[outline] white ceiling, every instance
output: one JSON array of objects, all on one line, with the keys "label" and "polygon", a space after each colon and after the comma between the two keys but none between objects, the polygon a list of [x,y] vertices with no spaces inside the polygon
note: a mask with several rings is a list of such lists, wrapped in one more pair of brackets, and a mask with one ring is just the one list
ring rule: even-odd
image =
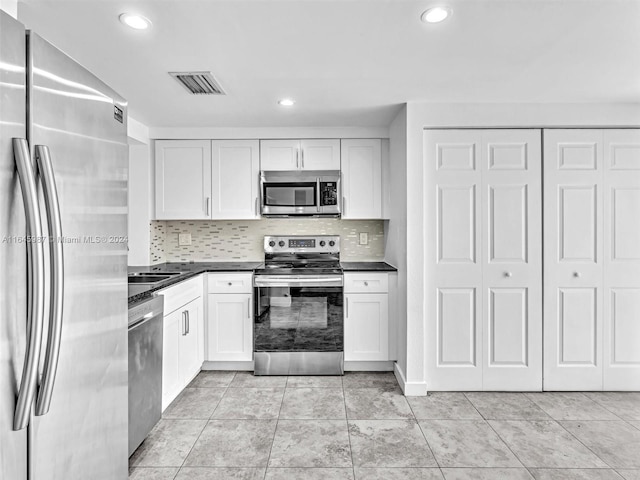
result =
[{"label": "white ceiling", "polygon": [[[361,126],[387,126],[402,103],[407,101],[493,103],[640,103],[640,0],[173,0],[19,0],[19,19],[90,69],[129,100],[131,115],[151,127]],[[227,91],[227,96],[192,96],[166,72],[210,69]],[[451,5],[455,14],[443,24],[425,25],[419,21],[420,14],[433,3]],[[118,15],[124,11],[142,13],[154,23],[151,31],[132,31],[118,22]],[[298,104],[288,110],[276,104],[278,98],[294,97]]]}]

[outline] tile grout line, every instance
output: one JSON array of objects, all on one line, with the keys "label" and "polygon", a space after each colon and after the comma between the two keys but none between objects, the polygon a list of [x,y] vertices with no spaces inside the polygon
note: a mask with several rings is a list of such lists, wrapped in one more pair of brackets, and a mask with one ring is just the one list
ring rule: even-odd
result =
[{"label": "tile grout line", "polygon": [[522,466],[522,467],[526,469],[530,476],[534,477],[533,476],[530,471],[528,466],[526,466],[522,460],[511,448],[490,423],[488,419],[485,418],[473,402],[467,396],[467,392],[462,392],[465,398],[473,407],[481,417],[483,420],[491,429],[505,446],[514,456]]},{"label": "tile grout line", "polygon": [[[201,431],[193,444],[189,450],[177,472],[174,477],[174,480],[178,476],[185,465],[187,459],[200,438],[202,434],[208,425],[215,411],[224,397],[229,388],[229,387],[235,378],[237,371],[234,371],[233,377],[231,379],[228,384],[225,388],[225,390],[215,406]],[[215,387],[208,387],[211,388],[217,388]]]},{"label": "tile grout line", "polygon": [[[603,459],[595,452],[583,442],[575,435],[567,429],[566,428],[560,421],[556,421],[557,424],[570,435],[574,438],[589,451],[597,458],[603,462],[609,469],[615,469],[610,464]],[[585,421],[577,421],[580,422],[585,423]],[[598,421],[596,420],[591,420],[594,421]],[[614,422],[613,420],[610,422]]]},{"label": "tile grout line", "polygon": [[264,475],[263,480],[266,480],[267,475],[269,467],[270,460],[272,453],[273,448],[275,441],[281,413],[284,402],[284,398],[289,380],[289,375],[287,375],[282,394],[281,403],[276,420],[276,424],[274,430],[272,442],[267,460],[265,467],[265,471]]},{"label": "tile grout line", "polygon": [[353,457],[353,450],[351,440],[349,420],[349,417],[346,402],[346,398],[344,386],[344,374],[341,379],[342,391],[343,402],[345,410],[345,419],[347,430],[348,438],[349,442],[350,456],[352,463],[352,467],[353,479],[356,480],[355,463]]},{"label": "tile grout line", "polygon": [[444,473],[440,464],[440,463],[435,455],[431,446],[430,445],[420,422],[417,418],[411,404],[403,393],[403,397],[407,403],[415,421],[417,424],[420,431],[424,438],[428,448],[440,472],[443,479],[445,478]]}]

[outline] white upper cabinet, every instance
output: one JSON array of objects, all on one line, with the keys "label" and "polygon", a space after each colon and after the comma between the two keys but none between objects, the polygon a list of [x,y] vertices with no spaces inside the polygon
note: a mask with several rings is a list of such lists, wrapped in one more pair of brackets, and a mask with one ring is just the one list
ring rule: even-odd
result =
[{"label": "white upper cabinet", "polygon": [[212,204],[211,219],[254,219],[259,218],[258,205],[259,145],[259,141],[255,140],[215,140],[211,142],[212,152]]},{"label": "white upper cabinet", "polygon": [[155,218],[159,220],[222,219],[259,219],[258,204],[259,140],[156,140],[155,173],[156,190],[155,195],[156,213]]},{"label": "white upper cabinet", "polygon": [[382,219],[382,178],[381,139],[348,139],[341,142],[341,163],[343,198],[342,211],[342,219]]},{"label": "white upper cabinet", "polygon": [[300,159],[300,168],[306,170],[340,170],[340,141],[332,139],[315,139],[310,140],[301,140]]},{"label": "white upper cabinet", "polygon": [[156,140],[155,145],[155,218],[159,220],[172,219],[210,219],[211,177],[211,140]]},{"label": "white upper cabinet", "polygon": [[274,171],[309,170],[340,170],[340,141],[335,139],[321,139],[299,140],[260,140],[260,169]]}]

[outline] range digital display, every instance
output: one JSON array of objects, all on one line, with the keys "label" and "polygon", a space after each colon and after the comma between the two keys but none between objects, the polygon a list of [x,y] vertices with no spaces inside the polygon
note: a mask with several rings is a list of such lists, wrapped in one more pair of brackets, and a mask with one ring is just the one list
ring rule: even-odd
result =
[{"label": "range digital display", "polygon": [[289,248],[315,248],[316,244],[316,243],[315,239],[289,239]]}]

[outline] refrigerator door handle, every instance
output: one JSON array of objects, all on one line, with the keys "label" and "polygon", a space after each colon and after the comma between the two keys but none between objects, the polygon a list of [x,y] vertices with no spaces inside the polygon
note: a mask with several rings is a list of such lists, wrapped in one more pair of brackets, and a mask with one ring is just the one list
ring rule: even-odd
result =
[{"label": "refrigerator door handle", "polygon": [[15,431],[23,429],[28,425],[32,406],[37,390],[38,373],[44,318],[45,287],[44,268],[44,247],[40,212],[34,168],[26,139],[18,138],[13,138],[13,150],[25,207],[27,241],[28,289],[27,340],[25,358],[21,382],[16,404],[13,427]]},{"label": "refrigerator door handle", "polygon": [[61,214],[55,178],[50,153],[48,147],[44,145],[35,145],[35,158],[42,181],[48,226],[50,255],[50,300],[48,337],[44,362],[44,368],[36,403],[35,416],[45,415],[49,410],[56,377],[62,333],[64,285],[64,263]]}]

